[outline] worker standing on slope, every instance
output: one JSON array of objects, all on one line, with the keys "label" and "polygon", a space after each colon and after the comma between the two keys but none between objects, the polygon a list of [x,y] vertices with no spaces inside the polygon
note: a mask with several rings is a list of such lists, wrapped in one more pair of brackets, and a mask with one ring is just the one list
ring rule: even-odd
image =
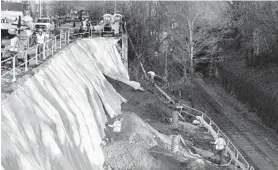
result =
[{"label": "worker standing on slope", "polygon": [[222,136],[222,134],[219,134],[214,143],[213,141],[212,144],[215,144],[216,154],[218,154],[220,158],[219,166],[220,165],[224,164],[223,163],[223,155],[226,145],[226,143]]},{"label": "worker standing on slope", "polygon": [[112,123],[114,124],[107,124],[107,132],[106,130],[107,136],[110,142],[113,142],[116,137],[117,139],[118,134],[121,133],[122,125],[123,118],[119,116],[117,116],[114,122]]},{"label": "worker standing on slope", "polygon": [[40,58],[42,57],[40,56],[44,54],[39,54],[43,52],[43,45],[45,42],[47,37],[46,36],[42,29],[41,28],[38,30],[38,34],[36,35],[38,47],[37,51],[39,59]]}]

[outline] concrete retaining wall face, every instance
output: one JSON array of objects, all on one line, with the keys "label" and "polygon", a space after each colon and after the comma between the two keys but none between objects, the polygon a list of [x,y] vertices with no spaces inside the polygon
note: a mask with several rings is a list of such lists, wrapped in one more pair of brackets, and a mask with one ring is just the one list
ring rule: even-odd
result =
[{"label": "concrete retaining wall face", "polygon": [[104,162],[104,157],[100,145],[101,140],[104,135],[104,130],[106,119],[106,113],[111,117],[120,113],[121,103],[126,100],[120,96],[112,86],[105,78],[92,57],[88,56],[85,51],[76,44],[74,44],[70,47],[53,57],[48,64],[40,69],[32,78],[28,78],[24,84],[14,91],[2,105],[1,111],[2,113],[2,152],[1,156],[2,160],[2,167],[6,170],[39,170],[57,169],[73,170],[80,169],[84,170],[101,169]]}]

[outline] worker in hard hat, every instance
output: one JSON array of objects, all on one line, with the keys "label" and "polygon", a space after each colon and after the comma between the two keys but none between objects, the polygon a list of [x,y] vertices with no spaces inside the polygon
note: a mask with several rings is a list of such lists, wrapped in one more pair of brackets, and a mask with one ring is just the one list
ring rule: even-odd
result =
[{"label": "worker in hard hat", "polygon": [[216,142],[210,142],[215,145],[216,153],[218,156],[219,154],[220,160],[219,165],[222,165],[223,163],[223,154],[225,150],[226,146],[225,138],[224,140],[222,134],[219,134],[215,141]]},{"label": "worker in hard hat", "polygon": [[43,50],[43,45],[45,42],[47,38],[46,34],[42,31],[44,30],[40,28],[38,31],[38,33],[36,35],[38,47],[37,51],[39,59],[40,58],[41,58]]},{"label": "worker in hard hat", "polygon": [[86,36],[89,36],[90,34],[90,28],[91,24],[89,20],[87,18],[86,20],[86,29],[88,33]]},{"label": "worker in hard hat", "polygon": [[107,130],[106,128],[107,137],[108,137],[110,142],[113,142],[116,137],[117,139],[118,134],[121,133],[122,125],[123,118],[119,116],[117,116],[114,121],[113,124],[107,124]]},{"label": "worker in hard hat", "polygon": [[15,61],[15,65],[16,67],[18,63],[17,59],[18,57],[17,53],[18,55],[19,42],[18,33],[17,35],[17,31],[15,28],[14,30],[9,32],[12,36],[11,35],[10,42],[10,46],[9,51],[11,55],[11,56],[15,56],[16,57]]},{"label": "worker in hard hat", "polygon": [[155,83],[155,81],[160,82],[164,82],[164,80],[158,75],[153,71],[149,71],[147,74],[149,75],[151,83]]}]

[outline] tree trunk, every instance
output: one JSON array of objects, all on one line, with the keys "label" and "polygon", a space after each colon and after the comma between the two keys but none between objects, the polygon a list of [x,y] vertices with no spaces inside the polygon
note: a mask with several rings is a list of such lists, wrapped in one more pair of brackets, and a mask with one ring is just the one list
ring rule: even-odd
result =
[{"label": "tree trunk", "polygon": [[[152,12],[151,14],[152,10],[152,1],[149,1],[149,11],[148,18],[150,21],[152,17],[151,16]],[[148,34],[151,38],[151,28],[149,28],[148,33]]]},{"label": "tree trunk", "polygon": [[151,18],[152,7],[152,3],[154,2],[150,1],[149,2],[149,18]]},{"label": "tree trunk", "polygon": [[187,70],[188,69],[187,65],[187,61],[185,56],[183,56],[184,62],[184,73],[183,77],[186,83],[188,81]]},{"label": "tree trunk", "polygon": [[212,77],[214,72],[214,58],[213,60],[214,56],[213,55],[210,59],[210,63],[209,66],[210,64],[209,69],[209,77]]},{"label": "tree trunk", "polygon": [[250,60],[251,54],[251,50],[249,49],[247,49],[245,53],[245,65],[247,68],[251,66],[251,65],[250,62],[251,64]]},{"label": "tree trunk", "polygon": [[193,59],[194,53],[193,55],[194,50],[193,37],[193,24],[190,20],[188,23],[189,23],[189,37],[190,53],[190,63],[191,83],[190,82],[191,86],[191,96],[190,94],[191,107],[194,108],[194,98],[193,100],[194,94],[194,87],[193,83],[194,69],[194,64]]},{"label": "tree trunk", "polygon": [[253,47],[254,51],[252,57],[251,55],[252,59],[252,66],[256,66],[258,62],[257,63],[258,56],[260,52],[259,36],[259,29],[255,29],[253,33]]},{"label": "tree trunk", "polygon": [[251,49],[250,48],[248,58],[249,66],[253,67],[254,65],[255,67],[253,60],[254,51],[255,50]]},{"label": "tree trunk", "polygon": [[168,81],[168,51],[166,48],[165,61],[165,69],[164,67],[165,79],[167,83]]}]

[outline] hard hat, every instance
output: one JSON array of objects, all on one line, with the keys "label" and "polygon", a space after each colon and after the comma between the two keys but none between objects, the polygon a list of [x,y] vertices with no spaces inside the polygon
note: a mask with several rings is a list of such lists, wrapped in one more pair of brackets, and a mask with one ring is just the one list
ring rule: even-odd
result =
[{"label": "hard hat", "polygon": [[148,71],[150,72],[146,73],[152,77],[154,77],[156,75],[154,71]]}]

